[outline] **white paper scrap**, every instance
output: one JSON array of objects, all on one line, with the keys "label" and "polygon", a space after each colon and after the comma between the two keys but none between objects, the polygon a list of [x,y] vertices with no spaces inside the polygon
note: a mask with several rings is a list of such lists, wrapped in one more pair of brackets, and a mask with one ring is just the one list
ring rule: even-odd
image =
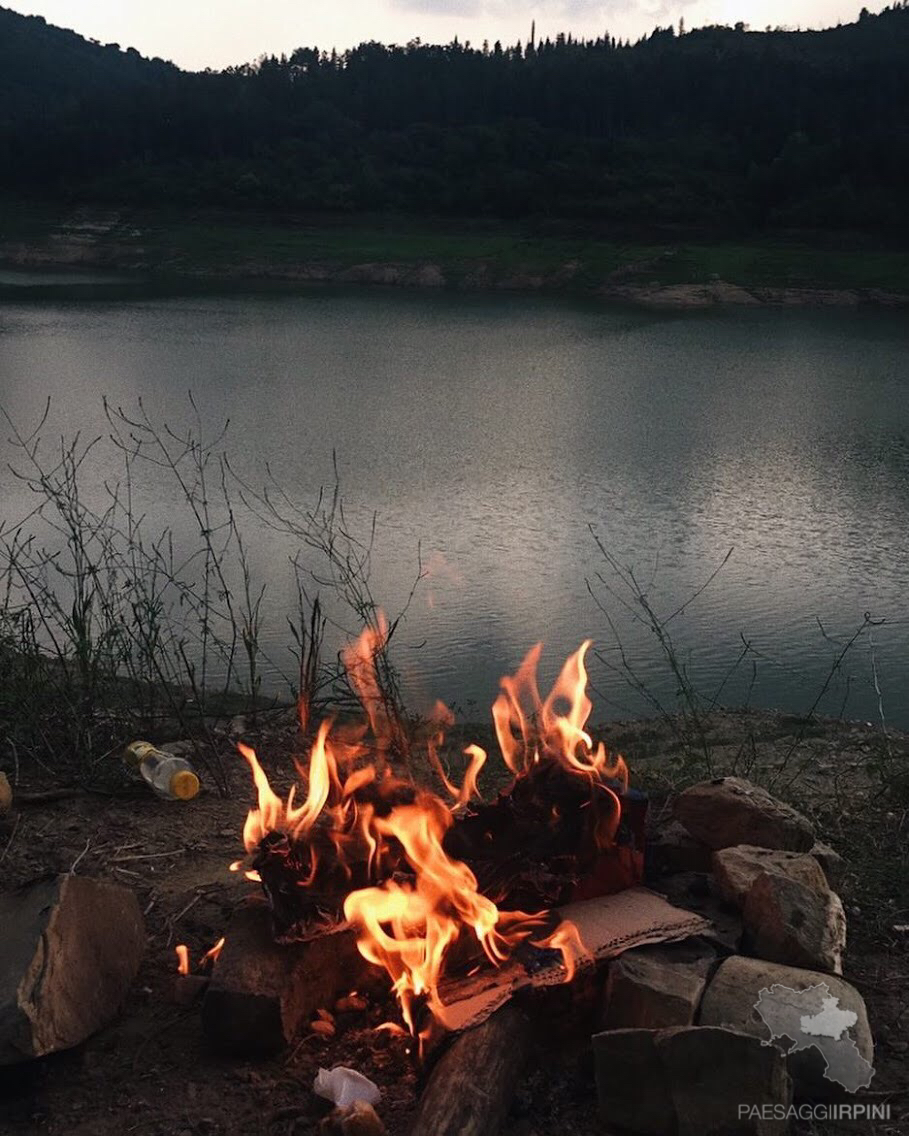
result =
[{"label": "white paper scrap", "polygon": [[347,1067],[338,1065],[329,1070],[320,1067],[314,1080],[313,1089],[317,1095],[332,1102],[339,1108],[345,1108],[359,1101],[375,1106],[381,1098],[381,1092],[377,1085],[361,1073]]}]

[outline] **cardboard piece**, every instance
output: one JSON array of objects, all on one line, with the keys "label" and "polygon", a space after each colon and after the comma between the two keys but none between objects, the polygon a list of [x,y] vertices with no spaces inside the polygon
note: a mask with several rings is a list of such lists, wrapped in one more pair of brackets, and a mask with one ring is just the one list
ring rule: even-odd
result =
[{"label": "cardboard piece", "polygon": [[[710,922],[701,916],[672,906],[661,896],[645,888],[632,888],[615,894],[572,903],[558,910],[561,917],[574,923],[589,954],[586,965],[617,956],[627,950],[641,946],[676,941],[707,932],[712,928]],[[560,961],[530,974],[523,965],[512,960],[501,968],[445,984],[440,992],[445,1005],[445,1024],[453,1033],[481,1024],[519,989],[557,985],[565,981],[565,970]]]}]

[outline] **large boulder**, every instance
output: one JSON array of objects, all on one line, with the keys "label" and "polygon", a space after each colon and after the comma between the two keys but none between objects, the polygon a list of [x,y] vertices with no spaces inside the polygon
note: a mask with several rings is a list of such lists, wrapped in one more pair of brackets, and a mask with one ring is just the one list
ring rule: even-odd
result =
[{"label": "large boulder", "polygon": [[139,967],[145,945],[144,919],[133,891],[105,881],[64,874],[0,896],[0,1054],[0,1064],[10,1064],[74,1047],[116,1016]]},{"label": "large boulder", "polygon": [[[827,1099],[841,1095],[847,1084],[860,1087],[870,1079],[874,1055],[874,1045],[864,1001],[857,990],[842,979],[824,973],[781,965],[760,959],[733,956],[723,961],[711,980],[701,1002],[698,1020],[700,1025],[720,1027],[751,1035],[765,1042],[772,1040],[788,1053],[787,1062],[797,1097]],[[836,1038],[837,1028],[828,1034],[804,1032],[801,1018],[823,1013],[826,999],[834,999],[833,1010],[848,1015],[836,1024],[844,1026]],[[775,1015],[767,1010],[775,999],[777,1007]],[[799,995],[794,1000],[787,991]]]},{"label": "large boulder", "polygon": [[781,1052],[749,1035],[721,1028],[689,1026],[656,1031],[632,1029],[603,1032],[593,1038],[599,1109],[605,1123],[650,1136],[778,1136],[788,1130],[786,1121],[764,1119],[762,1112],[777,1107],[787,1110],[792,1100],[792,1086]]},{"label": "large boulder", "polygon": [[675,816],[693,837],[714,850],[744,844],[768,848],[808,851],[814,843],[814,832],[810,822],[790,806],[776,799],[764,789],[738,777],[724,777],[692,786],[679,794],[674,803]]},{"label": "large boulder", "polygon": [[839,897],[829,890],[819,891],[797,880],[772,872],[762,872],[753,882],[744,902],[743,915],[748,950],[760,958],[787,965],[842,974],[842,959],[846,938],[845,914]]},{"label": "large boulder", "polygon": [[[685,1027],[664,1031],[658,1036],[657,1048],[666,1069],[678,1123],[678,1136],[777,1136],[788,1128],[788,1122],[762,1117],[762,1106],[781,1106],[784,1110],[792,1103],[792,1083],[781,1054],[772,1047],[762,1045],[749,1035],[712,1027]],[[746,1103],[750,1110],[743,1115],[742,1108]]]},{"label": "large boulder", "polygon": [[713,852],[713,875],[719,892],[723,899],[741,909],[755,880],[764,872],[770,872],[796,880],[820,894],[826,895],[829,890],[828,881],[819,863],[812,854],[765,848],[749,845],[738,845]]}]

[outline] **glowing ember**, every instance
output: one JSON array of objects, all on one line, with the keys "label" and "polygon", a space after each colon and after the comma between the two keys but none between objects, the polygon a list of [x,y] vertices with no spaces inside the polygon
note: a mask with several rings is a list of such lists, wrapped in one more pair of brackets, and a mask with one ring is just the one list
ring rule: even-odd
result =
[{"label": "glowing ember", "polygon": [[[343,894],[343,914],[357,929],[360,954],[388,972],[409,1031],[424,1041],[434,1022],[446,1024],[439,986],[446,960],[457,943],[459,957],[469,955],[471,941],[492,965],[502,965],[523,942],[561,952],[567,981],[586,952],[575,927],[543,911],[535,914],[500,909],[469,865],[446,849],[446,837],[478,792],[478,776],[488,756],[478,745],[466,747],[467,767],[459,787],[444,770],[438,754],[453,715],[440,703],[432,716],[426,756],[451,802],[393,772],[389,756],[397,747],[396,725],[384,701],[375,662],[388,634],[382,619],[376,629],[367,629],[343,655],[351,683],[364,705],[374,742],[370,753],[364,730],[345,732],[328,721],[321,723],[306,766],[298,763],[302,791],[293,786],[284,801],[272,789],[253,749],[241,744],[238,748],[250,767],[258,796],[257,806],[248,813],[243,835],[246,852],[255,858],[251,868],[238,861],[230,867],[258,879],[271,858],[289,869],[292,893],[311,897],[318,912],[318,897]],[[592,705],[586,693],[588,640],[568,659],[546,701],[540,698],[535,675],[542,645],[532,648],[514,676],[504,677],[492,713],[502,758],[515,777],[512,793],[550,771],[570,785],[580,816],[567,826],[573,831],[586,825],[594,851],[612,846],[621,818],[621,796],[627,788],[627,770],[621,757],[613,757],[585,731]],[[546,804],[546,826],[557,827],[562,821],[557,800]]]},{"label": "glowing ember", "polygon": [[188,947],[184,944],[178,944],[175,948],[175,952],[177,956],[178,964],[178,973],[181,975],[187,975],[190,973],[189,960],[189,954]]}]

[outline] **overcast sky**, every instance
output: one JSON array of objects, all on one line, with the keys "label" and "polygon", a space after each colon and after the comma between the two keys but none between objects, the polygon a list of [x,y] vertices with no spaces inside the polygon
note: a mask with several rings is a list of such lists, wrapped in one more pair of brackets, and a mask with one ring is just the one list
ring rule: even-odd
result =
[{"label": "overcast sky", "polygon": [[[609,0],[545,0],[535,3],[513,0],[221,0],[0,0],[4,5],[24,14],[44,16],[50,23],[72,29],[89,38],[137,48],[143,55],[164,57],[188,69],[217,68],[250,61],[263,54],[289,52],[300,45],[344,49],[365,40],[402,43],[419,36],[424,42],[449,43],[455,36],[479,46],[484,39],[510,44],[528,38],[532,19],[536,21],[538,39],[563,31],[586,37],[608,32],[617,37],[634,39],[658,25],[677,24],[682,16],[688,28],[714,23],[733,24],[741,20],[758,30],[770,26],[820,27],[855,21],[863,0]],[[879,11],[884,3],[864,1],[870,11]]]}]

